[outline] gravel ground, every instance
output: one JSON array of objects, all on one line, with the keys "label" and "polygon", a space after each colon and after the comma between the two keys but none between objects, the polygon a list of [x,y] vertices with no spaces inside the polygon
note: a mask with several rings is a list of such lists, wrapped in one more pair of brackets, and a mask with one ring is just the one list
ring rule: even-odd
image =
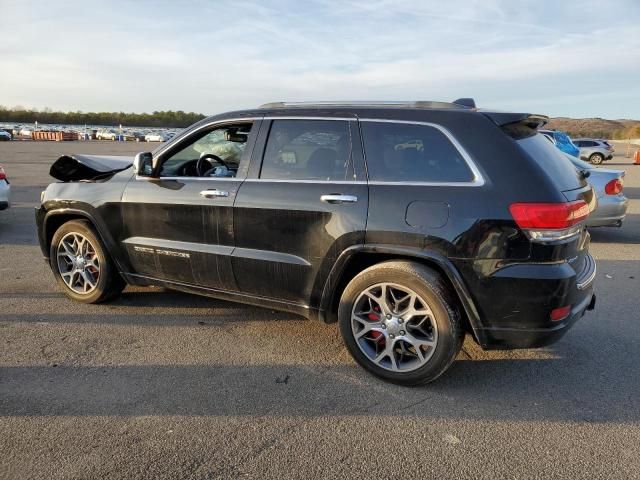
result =
[{"label": "gravel ground", "polygon": [[138,144],[0,142],[0,159],[13,183],[13,207],[0,215],[0,479],[139,478],[370,478],[638,478],[640,458],[640,168],[618,155],[606,166],[627,169],[626,192],[631,201],[628,218],[623,228],[593,230],[591,250],[598,262],[596,310],[586,315],[559,343],[546,349],[483,353],[469,338],[452,369],[433,385],[409,389],[382,383],[356,366],[343,348],[336,326],[307,321],[296,316],[159,289],[127,289],[120,300],[97,306],[74,303],[60,294],[37,246],[33,212],[42,189],[50,180],[47,169],[59,153],[130,154],[144,147]]}]

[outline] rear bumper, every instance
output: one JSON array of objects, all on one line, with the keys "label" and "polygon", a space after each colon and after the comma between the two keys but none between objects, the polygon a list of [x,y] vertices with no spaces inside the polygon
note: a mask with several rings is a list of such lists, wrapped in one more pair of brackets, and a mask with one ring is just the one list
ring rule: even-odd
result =
[{"label": "rear bumper", "polygon": [[605,195],[605,196],[598,198],[598,206],[595,211],[593,211],[587,220],[586,224],[588,227],[609,226],[619,226],[625,218],[629,202],[627,198],[623,195]]},{"label": "rear bumper", "polygon": [[512,328],[490,328],[484,329],[484,334],[486,338],[486,345],[482,345],[486,349],[512,349],[535,348],[546,346],[554,343],[560,339],[571,327],[577,321],[589,310],[593,310],[596,302],[596,295],[592,293],[579,304],[573,307],[569,317],[555,325],[546,327],[518,329]]},{"label": "rear bumper", "polygon": [[0,210],[8,209],[10,205],[10,185],[4,180],[0,180]]},{"label": "rear bumper", "polygon": [[[474,331],[478,343],[485,349],[504,349],[533,348],[548,345],[558,340],[589,310],[596,304],[593,286],[596,273],[596,262],[588,253],[577,274],[569,262],[550,264],[515,264],[503,267],[488,275],[478,275],[478,264],[475,265],[475,272],[466,271],[463,275],[468,282],[473,277],[469,290],[474,292],[474,302],[479,313],[480,325],[475,325]],[[571,305],[569,316],[558,321],[551,321],[551,311]]]}]

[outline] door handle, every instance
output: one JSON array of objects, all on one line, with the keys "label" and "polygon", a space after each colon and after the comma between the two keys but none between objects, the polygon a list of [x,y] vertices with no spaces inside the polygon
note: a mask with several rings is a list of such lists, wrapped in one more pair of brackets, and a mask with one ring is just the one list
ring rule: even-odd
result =
[{"label": "door handle", "polygon": [[229,192],[215,189],[210,189],[212,190],[204,190],[200,192],[200,196],[210,199],[213,198],[223,197],[227,197],[229,196]]},{"label": "door handle", "polygon": [[327,203],[335,204],[350,203],[354,203],[358,200],[357,196],[352,195],[334,194],[325,194],[320,197],[320,200]]}]

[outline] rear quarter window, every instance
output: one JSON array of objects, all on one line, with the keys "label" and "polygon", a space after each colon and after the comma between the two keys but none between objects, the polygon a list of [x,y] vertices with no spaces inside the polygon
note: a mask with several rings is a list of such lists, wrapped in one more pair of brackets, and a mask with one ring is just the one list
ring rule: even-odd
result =
[{"label": "rear quarter window", "polygon": [[474,176],[468,165],[458,150],[442,131],[434,127],[426,125],[369,121],[362,121],[361,123],[369,180],[374,181],[403,182],[433,182],[437,183],[452,182],[470,182],[474,180]]},{"label": "rear quarter window", "polygon": [[542,134],[537,133],[516,140],[517,144],[545,171],[560,191],[570,190],[580,188],[582,184],[578,171],[560,150],[544,138]]}]

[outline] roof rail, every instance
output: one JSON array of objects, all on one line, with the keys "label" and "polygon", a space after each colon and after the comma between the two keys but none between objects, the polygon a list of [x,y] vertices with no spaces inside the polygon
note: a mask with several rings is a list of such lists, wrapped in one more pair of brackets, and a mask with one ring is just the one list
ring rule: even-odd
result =
[{"label": "roof rail", "polygon": [[453,102],[421,101],[330,101],[308,102],[272,102],[263,104],[258,108],[265,109],[294,108],[335,107],[381,107],[404,108],[444,109],[456,109],[475,108],[475,102],[471,99],[460,99]]}]

